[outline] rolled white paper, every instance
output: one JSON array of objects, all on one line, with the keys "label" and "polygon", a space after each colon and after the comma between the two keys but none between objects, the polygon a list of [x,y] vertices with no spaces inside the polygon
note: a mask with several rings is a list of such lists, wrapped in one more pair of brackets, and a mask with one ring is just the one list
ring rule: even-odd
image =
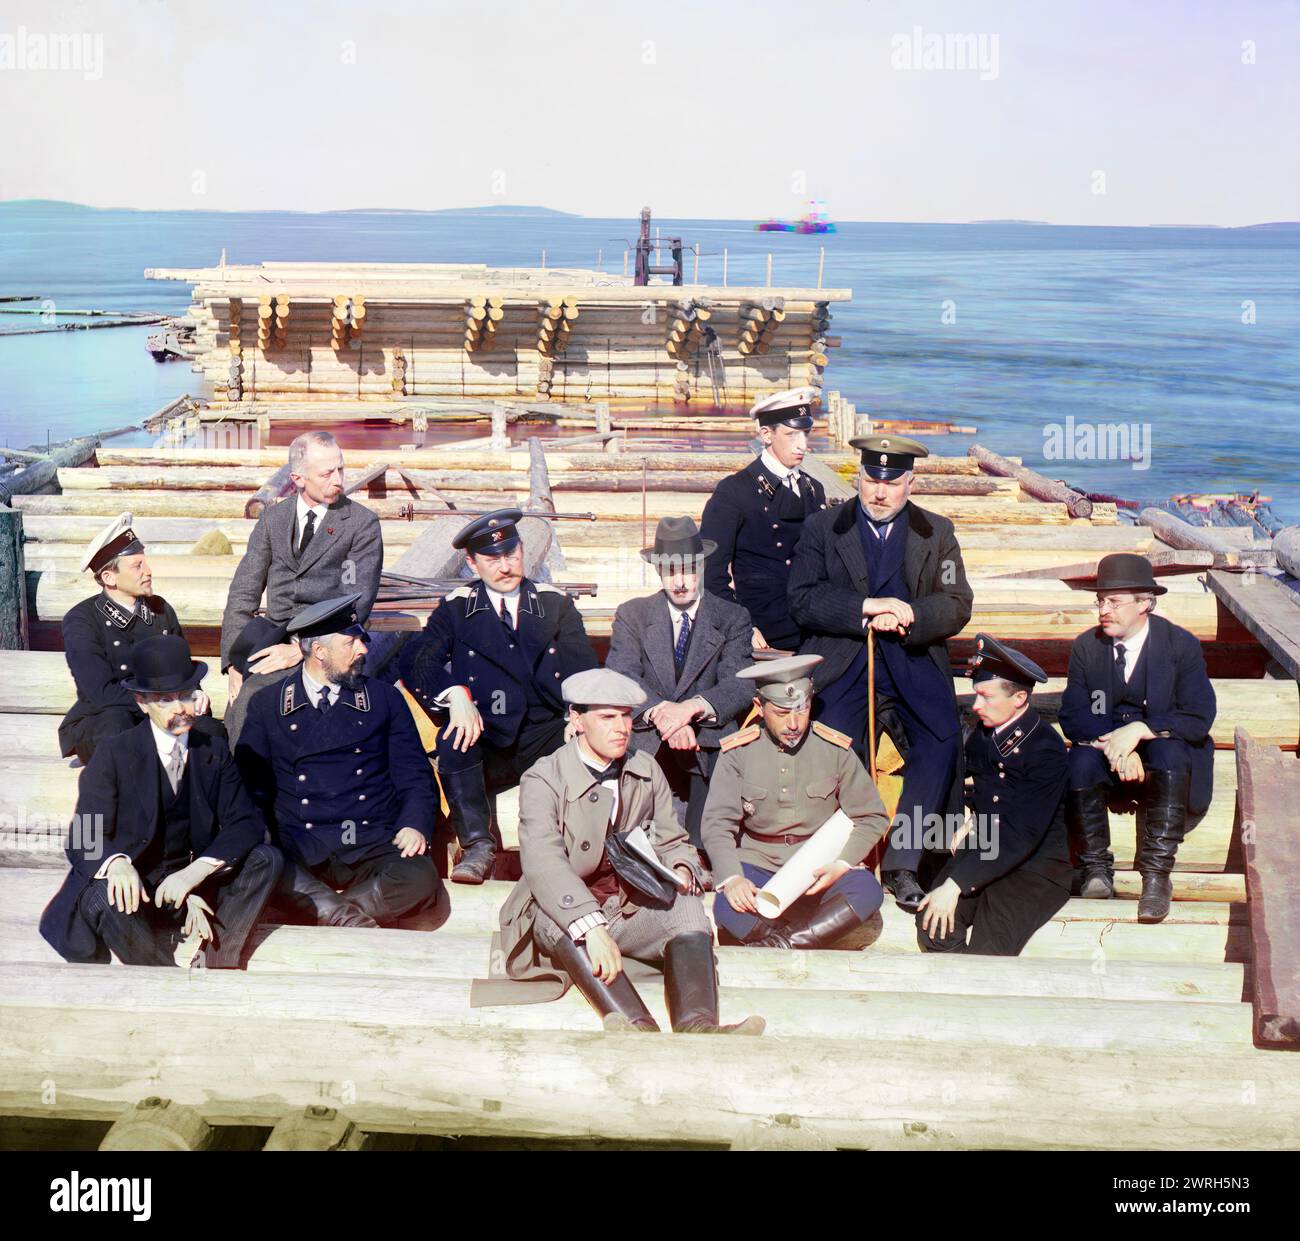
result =
[{"label": "rolled white paper", "polygon": [[758,892],[756,903],[761,914],[770,919],[776,918],[805,893],[814,881],[813,873],[817,868],[828,865],[840,856],[853,829],[853,820],[841,810],[837,810],[813,835],[808,838]]}]

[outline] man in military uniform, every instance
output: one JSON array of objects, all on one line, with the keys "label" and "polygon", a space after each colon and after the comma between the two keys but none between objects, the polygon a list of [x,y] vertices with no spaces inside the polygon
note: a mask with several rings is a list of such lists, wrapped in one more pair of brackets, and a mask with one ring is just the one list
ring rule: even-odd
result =
[{"label": "man in military uniform", "polygon": [[975,692],[974,714],[979,722],[965,743],[965,772],[971,783],[965,795],[970,819],[949,848],[950,856],[939,871],[917,913],[918,942],[923,950],[1018,956],[1035,932],[1050,920],[1069,898],[1071,874],[1063,806],[1067,777],[1066,745],[1030,704],[1033,686],[1048,679],[1038,664],[986,634],[979,634],[970,672]]},{"label": "man in military uniform", "polygon": [[281,854],[264,842],[265,826],[249,799],[224,738],[194,731],[199,686],[207,665],[192,660],[187,642],[173,634],[147,638],[132,646],[130,672],[122,684],[147,718],[130,730],[103,739],[81,777],[77,806],[67,845],[71,871],[41,917],[40,933],[67,961],[107,964],[111,953],[127,965],[188,967],[200,960],[205,966],[234,968],[281,872]]},{"label": "man in military uniform", "polygon": [[824,486],[799,468],[805,456],[819,396],[815,389],[800,388],[770,396],[756,403],[752,409],[763,450],[749,466],[721,481],[705,505],[700,526],[703,537],[716,543],[718,549],[705,564],[705,590],[744,607],[753,619],[753,646],[798,651],[801,642],[800,628],[791,615],[786,588],[806,519],[826,507]]},{"label": "man in military uniform", "polygon": [[850,441],[861,453],[857,498],[808,521],[790,581],[791,611],[808,636],[801,651],[825,656],[816,673],[819,721],[849,735],[863,751],[870,703],[868,632],[875,642],[875,695],[879,721],[886,726],[905,757],[904,781],[888,849],[882,863],[882,878],[901,908],[914,912],[924,894],[917,877],[926,818],[959,803],[960,728],[947,644],[969,622],[973,599],[952,522],[910,502],[915,459],[929,455],[924,445],[905,437],[876,435]]},{"label": "man in military uniform", "polygon": [[1126,788],[1145,811],[1135,863],[1143,881],[1137,916],[1141,922],[1160,922],[1167,916],[1172,893],[1170,875],[1190,819],[1204,814],[1212,797],[1214,743],[1210,733],[1218,708],[1199,642],[1193,634],[1153,614],[1157,597],[1167,591],[1156,583],[1150,562],[1141,555],[1122,553],[1102,557],[1094,580],[1100,624],[1074,639],[1060,713],[1061,728],[1072,743],[1066,813],[1083,874],[1082,896],[1108,899],[1114,892],[1107,799]]},{"label": "man in military uniform", "polygon": [[523,517],[520,509],[502,509],[473,520],[457,534],[452,546],[464,550],[478,581],[452,591],[431,614],[423,632],[403,646],[399,664],[402,683],[440,727],[436,750],[438,774],[463,853],[451,876],[454,882],[479,884],[491,875],[497,846],[490,829],[489,793],[512,787],[537,759],[553,752],[566,741],[566,722],[560,688],[564,676],[598,665],[577,608],[561,589],[525,578],[523,549],[516,523]]},{"label": "man in military uniform", "polygon": [[247,786],[286,858],[276,904],[307,923],[375,927],[431,910],[446,894],[429,851],[436,813],[434,783],[409,707],[397,688],[362,674],[369,635],[358,622],[359,595],[323,601],[299,613],[287,625],[288,636],[299,643],[304,657],[295,672],[251,701],[235,755]]},{"label": "man in military uniform", "polygon": [[[783,658],[746,668],[736,675],[755,684],[754,704],[762,719],[726,739],[713,774],[702,827],[703,843],[713,866],[715,887],[714,916],[722,942],[789,948],[826,948],[868,919],[880,906],[884,896],[873,874],[861,865],[888,825],[882,801],[846,736],[810,719],[814,694],[811,672],[822,660],[815,655]],[[853,821],[853,830],[836,860],[816,871],[814,884],[781,917],[770,921],[758,913],[757,890],[840,809]]]},{"label": "man in military uniform", "polygon": [[707,794],[707,781],[722,739],[736,731],[738,718],[750,705],[751,689],[734,674],[752,661],[751,620],[745,609],[700,589],[703,566],[717,545],[701,537],[691,517],[665,517],[658,524],[654,545],[640,554],[657,568],[663,589],[650,597],[625,601],[616,610],[606,666],[631,678],[646,692],[648,705],[636,714],[631,748],[654,755],[673,792],[675,809],[695,847],[700,848],[699,827]]},{"label": "man in military uniform", "polygon": [[[663,774],[648,753],[627,753],[634,713],[646,696],[633,680],[606,669],[590,669],[567,677],[561,686],[575,734],[561,749],[537,761],[521,779],[519,835],[522,875],[500,913],[501,938],[508,977],[521,982],[555,981],[562,992],[571,981],[593,1005],[607,1030],[658,1030],[657,1024],[625,973],[623,957],[663,965],[666,1002],[673,1031],[762,1033],[762,1018],[750,1018],[735,1027],[720,1027],[718,984],[711,932],[700,896],[703,868],[673,812],[671,796]],[[675,874],[674,882],[657,881],[667,892],[642,890],[648,866],[622,845],[627,833],[641,829],[658,864]]]},{"label": "man in military uniform", "polygon": [[[77,699],[58,727],[61,754],[88,763],[99,741],[139,725],[146,718],[125,686],[131,667],[131,654],[136,643],[155,636],[184,636],[177,614],[167,601],[153,593],[152,571],[145,558],[145,547],[132,528],[133,514],[124,512],[97,535],[88,548],[81,570],[91,572],[101,591],[75,605],[63,616],[64,653],[77,690]],[[210,705],[202,690],[196,690],[193,728],[212,735],[225,736],[220,724],[209,715]]]}]

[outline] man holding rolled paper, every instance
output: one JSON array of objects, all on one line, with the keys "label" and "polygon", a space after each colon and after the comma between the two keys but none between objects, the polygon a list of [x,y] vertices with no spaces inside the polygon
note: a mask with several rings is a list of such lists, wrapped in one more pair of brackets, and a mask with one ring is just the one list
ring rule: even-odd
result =
[{"label": "man holding rolled paper", "polygon": [[780,948],[825,948],[867,920],[881,905],[884,895],[872,872],[860,866],[889,825],[881,799],[847,736],[811,719],[814,692],[811,672],[822,660],[815,654],[768,661],[739,671],[736,676],[753,682],[760,721],[723,740],[705,809],[701,836],[713,866],[716,889],[714,915],[721,942]]}]

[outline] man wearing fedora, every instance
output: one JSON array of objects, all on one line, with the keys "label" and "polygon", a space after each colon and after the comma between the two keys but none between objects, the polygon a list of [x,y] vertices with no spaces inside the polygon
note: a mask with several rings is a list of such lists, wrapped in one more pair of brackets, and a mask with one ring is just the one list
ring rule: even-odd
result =
[{"label": "man wearing fedora", "polygon": [[953,835],[948,853],[916,915],[918,942],[923,951],[1018,956],[1033,935],[1059,911],[1070,896],[1071,870],[1063,810],[1067,776],[1066,744],[1030,704],[1032,688],[1048,679],[1038,664],[987,634],[978,634],[969,672],[975,693],[974,714],[978,723],[966,739],[964,757],[970,784],[966,794],[967,819],[962,831]]},{"label": "man wearing fedora", "polygon": [[407,701],[394,686],[362,673],[370,635],[359,622],[361,598],[351,595],[323,601],[299,612],[286,626],[288,638],[299,645],[303,657],[295,672],[251,701],[236,752],[240,770],[286,859],[274,902],[296,920],[314,924],[373,928],[432,911],[446,894],[429,851],[436,814],[436,796],[431,772]]},{"label": "man wearing fedora", "polygon": [[1107,798],[1121,790],[1129,790],[1144,811],[1135,861],[1143,882],[1138,909],[1139,922],[1160,922],[1167,916],[1172,893],[1170,875],[1190,818],[1204,814],[1212,795],[1214,745],[1210,733],[1216,714],[1216,699],[1197,637],[1154,613],[1157,597],[1167,590],[1156,583],[1150,562],[1140,554],[1118,553],[1101,558],[1092,587],[1097,596],[1099,624],[1074,639],[1060,712],[1061,727],[1071,742],[1067,818],[1082,873],[1082,896],[1105,899],[1113,895],[1114,858],[1111,850]]},{"label": "man wearing fedora", "polygon": [[814,388],[799,388],[765,397],[752,407],[762,452],[749,466],[722,480],[707,501],[702,515],[701,533],[718,548],[706,561],[704,586],[708,592],[745,608],[752,618],[754,646],[796,651],[802,638],[787,599],[787,586],[799,541],[808,518],[826,507],[825,488],[801,468],[820,395]]},{"label": "man wearing fedora", "polygon": [[192,660],[185,639],[167,634],[137,642],[132,653],[132,673],[123,685],[147,718],[136,727],[103,740],[82,775],[66,852],[72,869],[40,920],[41,935],[68,961],[107,963],[110,952],[125,964],[237,967],[245,944],[281,873],[281,854],[265,842],[265,828],[243,786],[224,738],[194,730],[198,688],[207,666]]},{"label": "man wearing fedora", "polygon": [[708,779],[721,740],[736,731],[738,718],[750,706],[750,689],[734,675],[752,661],[752,622],[746,609],[701,589],[704,564],[717,548],[713,541],[702,538],[692,517],[665,517],[658,523],[654,545],[640,553],[658,572],[663,589],[649,597],[625,601],[616,609],[606,666],[632,679],[646,695],[646,704],[635,714],[631,749],[655,757],[669,784],[678,814],[697,850]]},{"label": "man wearing fedora", "polygon": [[871,695],[868,637],[874,642],[874,689],[878,724],[886,728],[905,758],[903,785],[888,848],[881,863],[882,878],[901,908],[913,913],[924,895],[918,877],[926,818],[960,808],[960,726],[947,642],[969,623],[973,599],[952,521],[911,502],[915,460],[929,453],[918,441],[891,434],[852,439],[861,456],[856,498],[809,520],[789,584],[791,611],[808,636],[800,651],[825,657],[815,673],[820,721],[850,736],[858,753],[864,753]]},{"label": "man wearing fedora", "polygon": [[455,883],[480,884],[491,876],[496,852],[488,794],[512,787],[536,760],[557,750],[566,741],[566,719],[560,689],[564,677],[598,664],[576,606],[560,588],[524,576],[524,552],[518,529],[522,510],[503,509],[481,516],[460,529],[452,545],[465,551],[476,581],[451,591],[431,614],[423,632],[403,646],[399,664],[402,683],[439,727],[436,752],[438,774],[463,853],[451,876]]},{"label": "man wearing fedora", "polygon": [[[87,764],[100,740],[135,727],[146,718],[125,686],[130,673],[131,655],[137,643],[158,636],[184,636],[180,620],[169,602],[153,593],[153,579],[143,543],[132,527],[133,514],[122,513],[91,540],[81,569],[92,574],[101,591],[73,606],[63,617],[64,654],[76,686],[77,698],[58,728],[62,756],[75,756]],[[207,696],[198,689],[193,726],[201,731],[224,736],[221,724],[210,717]]]},{"label": "man wearing fedora", "polygon": [[[662,967],[667,1010],[673,1031],[760,1034],[763,1019],[750,1017],[738,1026],[720,1027],[718,979],[711,932],[700,895],[704,870],[676,817],[664,775],[648,753],[629,752],[633,715],[645,702],[645,692],[631,679],[608,669],[590,669],[567,677],[561,687],[574,735],[558,750],[534,763],[521,780],[519,834],[522,876],[500,911],[501,947],[506,979],[539,985],[544,999],[577,985],[609,1030],[654,1032],[659,1028],[628,976],[628,962]],[[628,834],[639,830],[661,872],[627,844]]]},{"label": "man wearing fedora", "polygon": [[[307,431],[297,437],[289,447],[287,467],[294,490],[294,497],[267,505],[249,537],[247,549],[230,583],[221,632],[221,669],[228,677],[229,696],[225,722],[232,745],[236,745],[250,699],[264,687],[280,680],[302,659],[298,644],[285,640],[282,627],[302,608],[347,593],[358,594],[358,615],[364,624],[378,594],[383,558],[382,530],[377,514],[344,494],[344,458],[335,438],[326,431]],[[264,617],[256,616],[265,596]]]}]

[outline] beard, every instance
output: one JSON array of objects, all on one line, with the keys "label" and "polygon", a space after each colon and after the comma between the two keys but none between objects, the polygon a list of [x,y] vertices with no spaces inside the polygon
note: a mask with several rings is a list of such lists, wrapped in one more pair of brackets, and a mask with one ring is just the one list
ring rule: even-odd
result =
[{"label": "beard", "polygon": [[342,689],[354,692],[361,688],[364,680],[362,669],[364,665],[364,657],[360,657],[346,668],[333,674],[332,679],[335,685]]}]

